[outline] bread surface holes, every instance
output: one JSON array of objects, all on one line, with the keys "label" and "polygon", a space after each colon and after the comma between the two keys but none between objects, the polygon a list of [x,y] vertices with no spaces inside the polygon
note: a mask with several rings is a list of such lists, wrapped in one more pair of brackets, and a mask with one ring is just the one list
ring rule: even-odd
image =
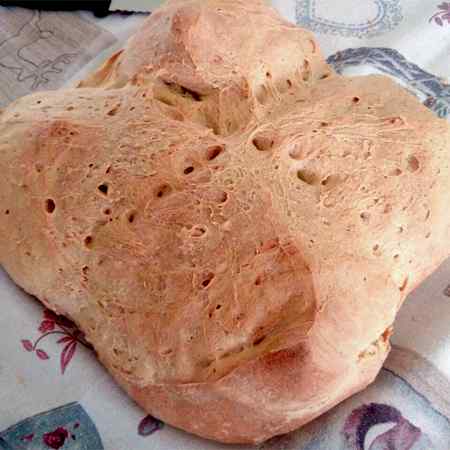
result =
[{"label": "bread surface holes", "polygon": [[262,136],[257,136],[253,138],[252,142],[254,146],[257,150],[262,151],[262,152],[271,150],[273,147],[275,142],[274,139],[269,136],[268,136],[260,135]]},{"label": "bread surface holes", "polygon": [[303,182],[309,185],[313,185],[317,184],[318,180],[318,179],[317,175],[313,172],[307,169],[301,169],[297,171],[297,178]]},{"label": "bread surface holes", "polygon": [[109,191],[109,187],[108,184],[104,183],[102,183],[102,184],[98,186],[98,189],[103,195],[107,196]]},{"label": "bread surface holes", "polygon": [[419,170],[420,166],[420,163],[417,157],[413,155],[411,155],[410,157],[409,155],[407,162],[408,166],[408,170],[413,173]]},{"label": "bread surface holes", "polygon": [[201,285],[203,289],[207,289],[211,284],[214,278],[215,278],[215,274],[211,272],[207,274],[206,275],[201,284]]},{"label": "bread surface holes", "polygon": [[92,249],[93,241],[93,237],[91,236],[87,236],[86,238],[85,236],[84,243],[85,247],[90,249],[91,247]]},{"label": "bread surface holes", "polygon": [[45,208],[47,213],[49,214],[53,214],[56,208],[56,205],[53,199],[47,199],[45,203]]},{"label": "bread surface holes", "polygon": [[162,198],[168,195],[172,192],[172,187],[168,184],[163,184],[157,189],[156,193],[156,197],[161,199]]},{"label": "bread surface holes", "polygon": [[224,152],[224,147],[217,145],[218,146],[213,146],[207,149],[206,156],[207,161],[212,161],[216,159],[220,155]]}]

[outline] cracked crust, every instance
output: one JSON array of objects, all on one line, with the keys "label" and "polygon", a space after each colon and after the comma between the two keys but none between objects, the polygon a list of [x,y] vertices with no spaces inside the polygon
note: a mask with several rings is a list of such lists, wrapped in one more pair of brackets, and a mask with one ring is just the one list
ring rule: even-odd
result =
[{"label": "cracked crust", "polygon": [[113,57],[77,89],[36,94],[15,102],[0,115],[0,262],[16,282],[56,312],[71,317],[86,334],[104,364],[120,384],[147,411],[173,425],[207,438],[230,443],[255,443],[299,427],[372,382],[387,355],[392,324],[404,297],[447,256],[449,188],[448,152],[450,141],[450,127],[389,79],[377,76],[344,78],[331,73],[310,34],[284,22],[261,1],[172,1],[152,16],[124,50]]}]

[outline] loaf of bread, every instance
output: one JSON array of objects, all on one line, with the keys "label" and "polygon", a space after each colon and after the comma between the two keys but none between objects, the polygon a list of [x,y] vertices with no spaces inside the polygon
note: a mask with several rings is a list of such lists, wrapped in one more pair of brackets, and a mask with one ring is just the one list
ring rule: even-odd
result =
[{"label": "loaf of bread", "polygon": [[0,113],[0,262],[14,281],[57,313],[67,316],[79,326],[117,382],[145,410],[172,425],[204,437],[228,443],[256,443],[302,426],[373,381],[387,356],[394,318],[407,294],[449,255],[450,205],[450,127],[390,79],[379,76],[345,78],[331,72],[311,34],[282,20],[263,0],[171,0],[151,16],[126,47],[75,89],[34,94],[16,102]]}]

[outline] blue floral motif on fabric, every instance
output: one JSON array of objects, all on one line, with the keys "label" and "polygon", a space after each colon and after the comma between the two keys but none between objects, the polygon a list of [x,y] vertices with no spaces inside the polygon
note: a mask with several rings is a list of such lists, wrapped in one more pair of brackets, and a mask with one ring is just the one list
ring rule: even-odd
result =
[{"label": "blue floral motif on fabric", "polygon": [[[376,8],[376,13],[373,17],[369,17],[359,23],[354,23],[346,22],[344,18],[340,21],[320,16],[317,10],[317,5],[320,0],[297,0],[296,9],[296,19],[298,24],[317,33],[323,33],[348,37],[355,37],[360,38],[377,36],[392,30],[400,24],[403,19],[402,8],[399,0],[371,0]],[[356,0],[354,0],[354,8],[360,8],[361,4]]]},{"label": "blue floral motif on fabric", "polygon": [[105,450],[95,425],[80,404],[76,403],[71,403],[53,410],[30,417],[0,433],[0,450],[45,450],[52,449],[75,450]]}]

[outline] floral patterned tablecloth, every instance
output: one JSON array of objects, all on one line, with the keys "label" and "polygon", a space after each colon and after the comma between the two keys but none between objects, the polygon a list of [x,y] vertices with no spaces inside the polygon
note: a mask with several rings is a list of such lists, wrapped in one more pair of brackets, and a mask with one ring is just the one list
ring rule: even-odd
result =
[{"label": "floral patterned tablecloth", "polygon": [[[4,272],[0,272],[0,449],[127,450],[185,450],[252,449],[244,446],[226,446],[202,440],[170,427],[140,410],[116,385],[97,361],[92,350],[79,331],[67,320],[48,311],[14,285]],[[268,450],[450,450],[450,261],[448,261],[411,295],[399,315],[393,340],[394,348],[376,382],[365,391],[344,402],[324,416],[296,432],[272,440],[253,449]],[[273,0],[273,4],[286,18],[314,31],[330,64],[339,72],[349,74],[386,73],[413,92],[425,105],[444,118],[450,115],[450,87],[447,83],[450,72],[450,3],[424,0]],[[112,15],[105,19],[95,19],[88,14],[41,13],[0,7],[0,106],[32,90],[61,87],[80,78],[120,46],[144,19],[143,15]]]}]

